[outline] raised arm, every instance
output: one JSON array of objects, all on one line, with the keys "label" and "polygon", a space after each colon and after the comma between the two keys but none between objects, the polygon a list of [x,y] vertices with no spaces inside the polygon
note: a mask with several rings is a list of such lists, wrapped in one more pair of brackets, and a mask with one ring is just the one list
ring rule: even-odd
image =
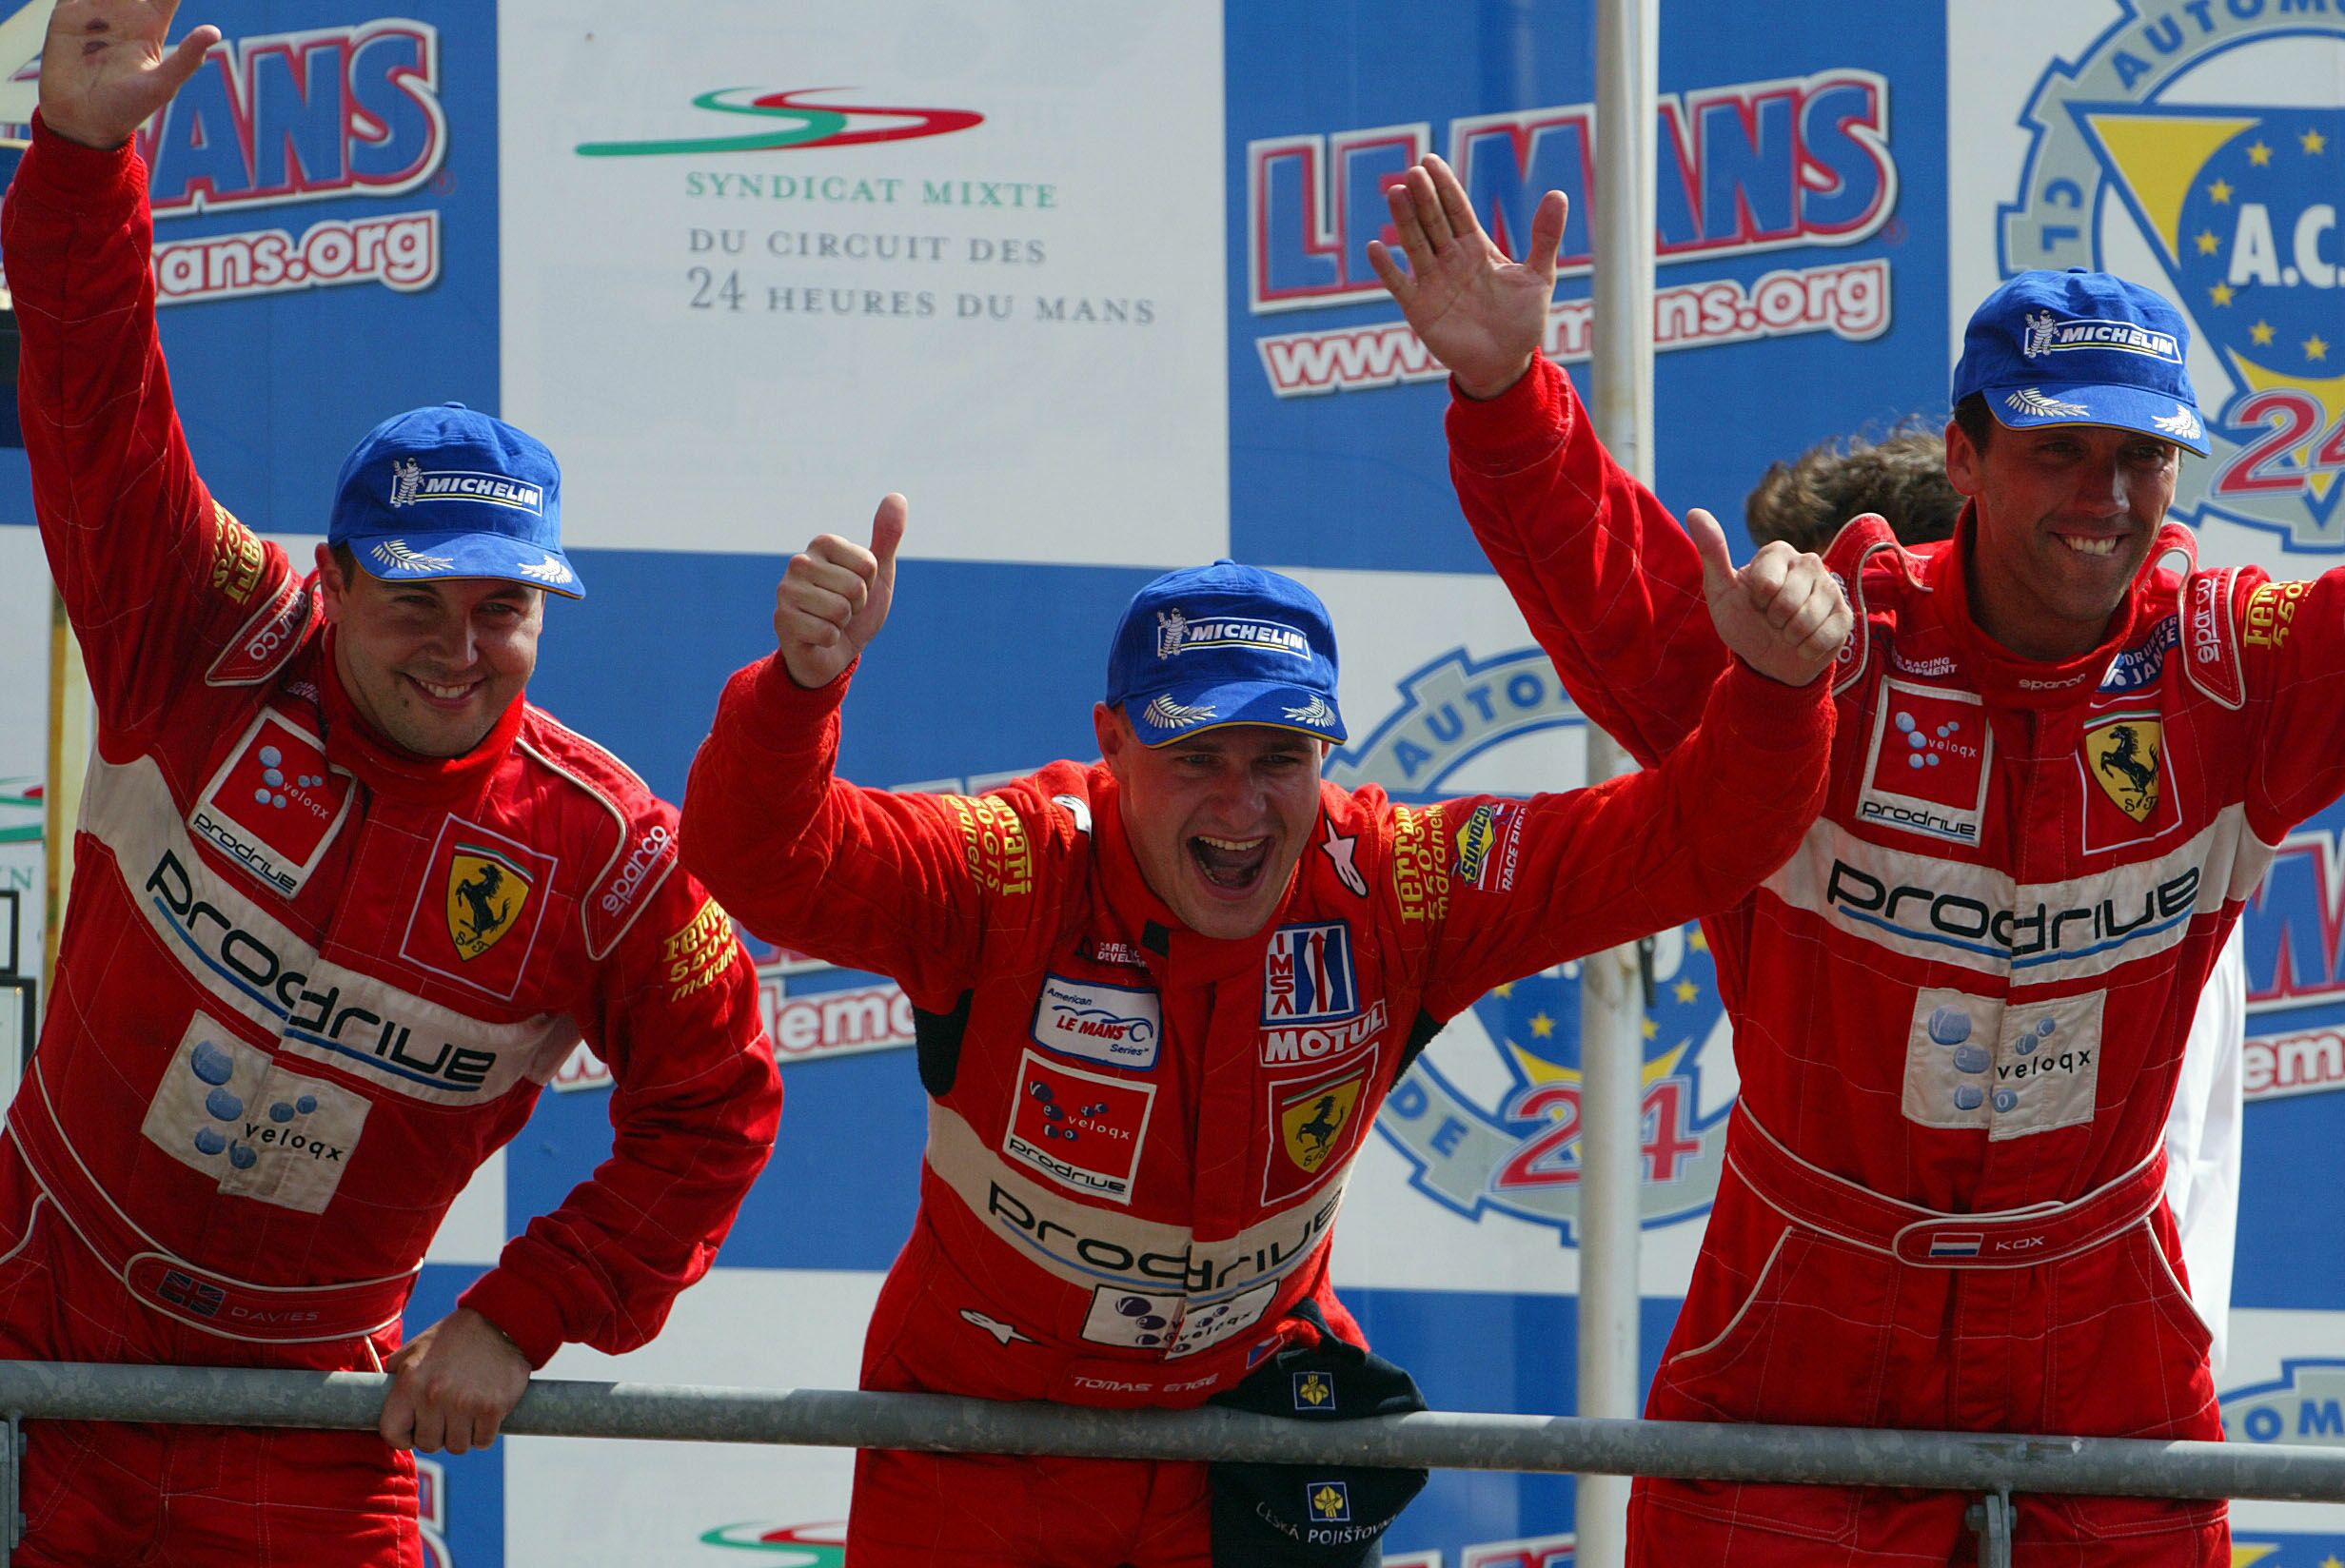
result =
[{"label": "raised arm", "polygon": [[1733,568],[1715,519],[1699,510],[1689,516],[1703,559],[1710,619],[1734,657],[1709,688],[1700,725],[1658,766],[1589,788],[1516,802],[1488,798],[1448,802],[1436,809],[1451,836],[1455,884],[1429,969],[1427,1006],[1438,1019],[1451,1016],[1489,988],[1571,958],[1732,907],[1790,856],[1824,802],[1834,721],[1828,671],[1851,623],[1846,601],[1816,556]]},{"label": "raised arm", "polygon": [[907,519],[903,498],[891,495],[879,504],[869,547],[826,534],[791,560],[777,594],[777,652],[737,673],[726,686],[711,734],[694,762],[683,810],[681,843],[685,864],[750,931],[763,938],[843,966],[891,975],[924,1009],[948,1009],[972,979],[988,898],[1030,892],[1014,869],[1031,850],[1016,812],[1001,800],[891,793],[857,787],[835,776],[840,707],[855,661],[884,623],[892,599],[895,557]]},{"label": "raised arm", "polygon": [[220,34],[199,28],[168,53],[162,46],[173,5],[147,0],[64,0],[50,16],[32,142],[9,190],[0,233],[22,339],[18,392],[35,508],[55,580],[81,639],[104,723],[137,731],[239,639],[238,633],[291,612],[297,578],[281,549],[266,545],[210,498],[197,477],[176,417],[155,324],[147,169],[127,145],[133,131],[167,102]]},{"label": "raised arm", "polygon": [[1401,255],[1377,242],[1370,260],[1420,339],[1452,371],[1454,398],[1448,420],[1452,473],[1468,522],[1577,701],[1597,722],[1646,763],[1675,747],[1690,729],[1726,656],[1702,610],[1701,566],[1688,539],[1658,500],[1606,453],[1562,371],[1539,352],[1546,331],[1567,205],[1561,192],[1547,191],[1534,216],[1528,256],[1515,263],[1488,239],[1453,171],[1430,155],[1387,192]]}]

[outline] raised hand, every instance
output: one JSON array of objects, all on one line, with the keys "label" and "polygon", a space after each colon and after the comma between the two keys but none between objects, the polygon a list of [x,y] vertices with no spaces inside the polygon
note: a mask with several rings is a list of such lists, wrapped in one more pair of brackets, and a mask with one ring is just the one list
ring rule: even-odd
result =
[{"label": "raised hand", "polygon": [[1797,553],[1780,539],[1764,545],[1745,567],[1733,566],[1723,530],[1710,513],[1695,508],[1687,514],[1686,526],[1703,560],[1705,592],[1715,627],[1728,648],[1757,671],[1787,685],[1803,686],[1830,667],[1853,626],[1852,616],[1842,590],[1817,555]]},{"label": "raised hand", "polygon": [[812,690],[828,684],[851,665],[884,624],[892,600],[897,553],[905,530],[909,505],[901,495],[891,493],[882,500],[874,517],[868,548],[835,535],[818,536],[803,552],[792,558],[778,589],[774,620],[779,655],[795,682]]},{"label": "raised hand", "polygon": [[1389,247],[1376,240],[1368,246],[1370,261],[1412,328],[1470,398],[1494,398],[1525,374],[1545,338],[1556,275],[1557,254],[1568,206],[1561,191],[1547,191],[1534,213],[1528,253],[1521,264],[1510,260],[1485,233],[1456,175],[1441,158],[1429,154],[1386,191],[1390,217],[1409,265],[1405,272]]},{"label": "raised hand", "polygon": [[39,105],[43,123],[54,133],[89,147],[111,147],[124,143],[174,95],[223,34],[213,26],[197,27],[168,52],[163,46],[179,0],[60,0],[51,14],[40,66]]}]

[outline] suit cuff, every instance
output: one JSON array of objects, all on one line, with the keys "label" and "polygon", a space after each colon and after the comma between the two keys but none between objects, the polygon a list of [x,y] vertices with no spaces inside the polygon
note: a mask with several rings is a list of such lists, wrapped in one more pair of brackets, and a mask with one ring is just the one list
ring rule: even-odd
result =
[{"label": "suit cuff", "polygon": [[1804,751],[1830,730],[1833,709],[1831,687],[1835,668],[1829,667],[1803,686],[1793,687],[1767,676],[1735,657],[1714,685],[1705,723],[1723,722],[1747,750],[1783,755]]},{"label": "suit cuff", "polygon": [[725,729],[723,744],[777,756],[801,756],[822,750],[826,735],[836,727],[838,715],[859,659],[824,687],[809,689],[798,685],[778,654],[771,654],[737,672],[729,680],[719,708],[719,722]]},{"label": "suit cuff", "polygon": [[148,167],[128,141],[112,148],[95,148],[74,142],[48,128],[36,108],[33,118],[31,141],[10,186],[10,197],[29,200],[54,210],[72,212],[95,210],[135,200],[148,186]]},{"label": "suit cuff", "polygon": [[460,1296],[456,1304],[477,1312],[513,1343],[534,1370],[542,1368],[565,1341],[559,1303],[552,1294],[520,1278],[514,1270],[500,1264]]},{"label": "suit cuff", "polygon": [[1562,368],[1543,353],[1535,356],[1528,370],[1508,390],[1486,402],[1469,399],[1451,381],[1452,400],[1445,421],[1453,460],[1469,471],[1495,477],[1516,473],[1547,460],[1568,436],[1582,409]]}]

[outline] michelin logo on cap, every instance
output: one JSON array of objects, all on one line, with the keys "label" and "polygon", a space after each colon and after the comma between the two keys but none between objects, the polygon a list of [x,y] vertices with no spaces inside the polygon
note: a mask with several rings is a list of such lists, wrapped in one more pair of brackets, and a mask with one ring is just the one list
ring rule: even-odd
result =
[{"label": "michelin logo on cap", "polygon": [[2179,365],[2183,357],[2175,335],[2125,322],[2073,318],[2058,320],[2047,310],[2026,316],[2020,352],[2029,361],[2060,351],[2099,349],[2142,354]]},{"label": "michelin logo on cap", "polygon": [[1183,653],[1211,648],[1244,647],[1287,654],[1307,661],[1312,657],[1308,637],[1292,626],[1274,621],[1228,619],[1190,620],[1178,608],[1158,614],[1156,657],[1163,661]]},{"label": "michelin logo on cap", "polygon": [[388,505],[394,509],[429,500],[465,500],[502,506],[543,516],[543,491],[539,487],[500,474],[472,471],[424,471],[414,459],[394,463]]}]

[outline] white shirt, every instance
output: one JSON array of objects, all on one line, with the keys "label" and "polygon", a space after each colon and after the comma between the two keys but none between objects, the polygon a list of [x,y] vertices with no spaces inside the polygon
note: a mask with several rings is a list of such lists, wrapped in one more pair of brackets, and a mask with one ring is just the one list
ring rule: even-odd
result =
[{"label": "white shirt", "polygon": [[2242,1127],[2242,1058],[2245,1023],[2245,978],[2241,930],[2236,926],[2207,980],[2186,1043],[2179,1079],[2164,1134],[2168,1164],[2165,1192],[2177,1221],[2192,1301],[2212,1337],[2210,1362],[2218,1380],[2224,1363],[2237,1219]]}]

